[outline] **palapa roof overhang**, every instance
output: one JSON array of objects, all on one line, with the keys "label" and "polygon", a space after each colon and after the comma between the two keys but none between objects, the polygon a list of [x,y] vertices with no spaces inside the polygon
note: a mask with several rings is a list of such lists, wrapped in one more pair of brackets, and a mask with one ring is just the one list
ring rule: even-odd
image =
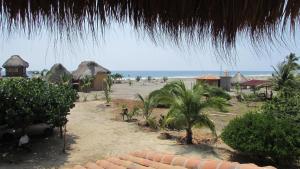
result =
[{"label": "palapa roof overhang", "polygon": [[95,34],[99,32],[103,33],[105,26],[113,22],[125,23],[128,22],[137,30],[142,30],[149,34],[154,40],[165,39],[169,39],[177,43],[182,40],[193,43],[202,42],[204,40],[211,39],[213,44],[218,48],[230,48],[235,46],[237,35],[245,35],[255,43],[265,42],[267,39],[272,41],[280,38],[285,29],[288,31],[294,31],[296,25],[299,24],[299,18],[300,0],[191,0],[0,0],[0,29],[6,31],[24,30],[30,35],[47,27],[49,31],[59,34],[60,36],[81,35],[85,32],[91,32]]}]

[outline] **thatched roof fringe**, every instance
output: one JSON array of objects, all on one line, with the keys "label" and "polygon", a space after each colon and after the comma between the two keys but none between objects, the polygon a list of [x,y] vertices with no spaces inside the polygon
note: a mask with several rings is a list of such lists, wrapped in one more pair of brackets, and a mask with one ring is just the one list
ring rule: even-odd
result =
[{"label": "thatched roof fringe", "polygon": [[[130,22],[136,30],[145,30],[153,39],[165,38],[173,40],[175,42],[185,39],[190,42],[198,42],[210,37],[216,46],[224,47],[233,47],[238,33],[245,33],[249,35],[255,43],[262,41],[266,38],[273,40],[277,35],[286,25],[291,25],[292,31],[299,22],[300,0],[193,0],[0,0],[0,29],[9,30],[16,30],[23,29],[29,34],[38,31],[45,27],[61,36],[69,36],[72,34],[80,35],[86,31],[91,31],[94,33],[103,28],[112,21],[123,22]],[[85,27],[89,24],[89,28]]]},{"label": "thatched roof fringe", "polygon": [[24,60],[18,55],[12,55],[3,65],[4,68],[13,67],[21,67],[28,68],[29,66],[28,62],[27,62]]}]

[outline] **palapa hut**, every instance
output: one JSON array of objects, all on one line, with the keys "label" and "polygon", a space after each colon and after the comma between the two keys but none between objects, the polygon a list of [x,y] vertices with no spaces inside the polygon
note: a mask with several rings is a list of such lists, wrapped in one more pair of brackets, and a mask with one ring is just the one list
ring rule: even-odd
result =
[{"label": "palapa hut", "polygon": [[25,61],[18,55],[12,55],[3,65],[3,66],[6,70],[6,76],[9,77],[27,77],[26,72],[26,68],[30,67],[29,66],[29,64]]},{"label": "palapa hut", "polygon": [[77,69],[73,73],[72,71],[73,78],[74,80],[79,82],[79,84],[81,80],[88,76],[91,77],[93,77],[93,81],[92,83],[91,90],[97,90],[95,91],[103,90],[105,85],[104,81],[107,77],[110,72],[109,70],[101,66],[95,62],[91,61],[84,61],[82,62],[81,62]]},{"label": "palapa hut", "polygon": [[247,81],[248,81],[246,77],[239,72],[238,72],[232,77],[231,82],[232,85],[241,84]]},{"label": "palapa hut", "polygon": [[52,83],[59,83],[63,81],[64,79],[62,78],[67,78],[71,80],[72,79],[72,75],[62,64],[58,63],[59,64],[55,64],[51,67],[50,71],[47,72],[46,76],[46,80]]}]

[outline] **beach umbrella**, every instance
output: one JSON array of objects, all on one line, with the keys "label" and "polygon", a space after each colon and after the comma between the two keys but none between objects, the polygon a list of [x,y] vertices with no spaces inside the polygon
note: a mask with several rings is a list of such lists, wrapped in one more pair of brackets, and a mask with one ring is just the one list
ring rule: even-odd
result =
[{"label": "beach umbrella", "polygon": [[277,38],[281,40],[281,35],[285,30],[294,32],[299,23],[300,0],[194,0],[33,0],[29,1],[25,0],[0,0],[0,30],[4,32],[13,31],[24,31],[30,36],[43,30],[47,30],[62,37],[68,37],[72,39],[73,35],[85,37],[86,33],[92,33],[96,38],[98,33],[104,33],[107,24],[116,23],[130,23],[135,30],[148,33],[152,39],[156,40],[163,39],[167,39],[177,43],[183,40],[189,43],[206,43],[206,40],[211,40],[215,47],[227,50],[234,47],[238,35],[242,35],[249,38],[252,42],[257,43],[276,40]]}]

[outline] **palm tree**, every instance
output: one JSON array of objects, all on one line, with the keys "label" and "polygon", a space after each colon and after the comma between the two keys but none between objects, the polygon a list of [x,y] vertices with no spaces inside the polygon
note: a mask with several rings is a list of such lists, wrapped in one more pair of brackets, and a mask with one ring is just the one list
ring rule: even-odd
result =
[{"label": "palm tree", "polygon": [[300,69],[300,65],[296,62],[299,60],[299,57],[296,57],[295,54],[291,53],[290,55],[286,57],[286,59],[282,62],[278,64],[277,68],[273,68],[275,72],[276,73],[272,74],[273,78],[273,82],[274,84],[275,90],[280,91],[281,91],[286,95],[289,89],[292,89],[296,87],[297,85],[296,81],[297,83],[296,77],[295,75],[296,71]]},{"label": "palm tree", "polygon": [[211,107],[221,108],[225,105],[226,101],[225,99],[211,94],[211,90],[209,90],[209,87],[199,84],[192,86],[192,89],[188,89],[182,81],[176,81],[170,83],[166,85],[161,89],[153,92],[152,94],[155,94],[158,102],[169,103],[171,106],[166,118],[165,124],[172,124],[181,129],[186,129],[186,144],[192,144],[192,139],[193,135],[192,130],[193,127],[208,127],[213,133],[216,137],[216,133],[214,123],[208,118],[207,114],[203,113],[203,109]]},{"label": "palm tree", "polygon": [[152,111],[156,106],[157,105],[156,102],[155,96],[152,94],[148,95],[150,96],[144,97],[140,94],[137,94],[137,97],[142,103],[141,109],[144,117],[146,119],[146,123],[151,115]]}]

